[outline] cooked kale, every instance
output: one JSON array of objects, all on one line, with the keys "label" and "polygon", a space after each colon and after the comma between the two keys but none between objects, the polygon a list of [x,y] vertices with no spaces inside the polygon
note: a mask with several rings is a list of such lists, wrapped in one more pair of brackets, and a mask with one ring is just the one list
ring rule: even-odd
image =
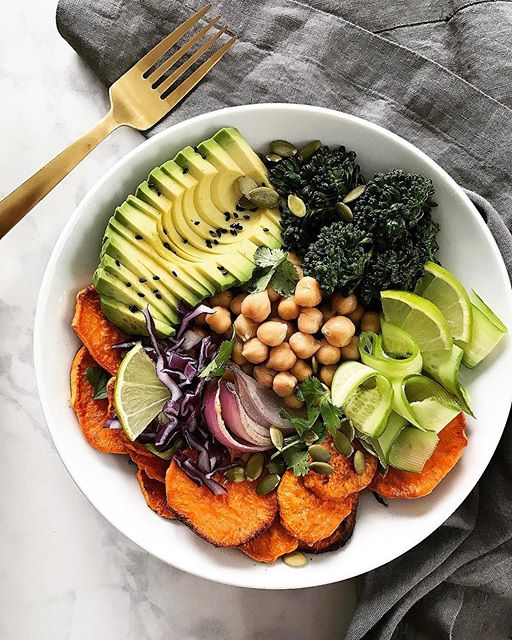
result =
[{"label": "cooked kale", "polygon": [[362,181],[356,161],[356,154],[342,146],[335,148],[322,146],[305,162],[298,155],[269,165],[269,175],[271,183],[281,196],[285,198],[291,194],[301,197],[306,206],[307,214],[302,218],[295,217],[286,206],[282,207],[283,247],[303,257],[310,244],[317,238],[321,228],[340,219],[335,210],[335,205],[352,189]]},{"label": "cooked kale", "polygon": [[439,227],[431,218],[430,211],[435,204],[432,200],[434,190],[431,182],[421,176],[394,170],[387,173],[377,174],[366,186],[365,192],[356,202],[353,208],[353,223],[335,223],[322,229],[317,240],[309,247],[303,263],[304,273],[317,279],[326,295],[338,290],[345,295],[356,293],[364,305],[371,306],[379,301],[381,291],[389,288],[412,290],[423,273],[425,262],[433,259],[438,247],[436,237]]}]

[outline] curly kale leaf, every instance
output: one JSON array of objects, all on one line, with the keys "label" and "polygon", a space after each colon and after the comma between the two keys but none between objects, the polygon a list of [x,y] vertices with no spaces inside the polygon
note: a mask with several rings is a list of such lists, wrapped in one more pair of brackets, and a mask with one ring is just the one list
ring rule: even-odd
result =
[{"label": "curly kale leaf", "polygon": [[291,194],[301,197],[306,206],[307,214],[302,218],[297,218],[286,207],[282,207],[281,216],[283,231],[283,246],[287,249],[303,256],[312,242],[316,239],[322,227],[329,225],[340,219],[334,207],[352,189],[361,181],[359,167],[355,162],[356,154],[342,146],[332,149],[323,145],[305,162],[296,156],[285,159],[268,167],[270,180],[276,190],[285,198]]}]

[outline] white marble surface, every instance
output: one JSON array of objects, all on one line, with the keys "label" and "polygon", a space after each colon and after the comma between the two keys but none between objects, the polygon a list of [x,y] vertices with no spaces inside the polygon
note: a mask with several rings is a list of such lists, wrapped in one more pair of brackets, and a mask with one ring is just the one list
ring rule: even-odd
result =
[{"label": "white marble surface", "polygon": [[[214,584],[182,573],[143,553],[100,517],[69,478],[53,446],[40,411],[32,365],[32,328],[38,290],[49,255],[66,220],[91,185],[121,156],[142,141],[142,135],[129,131],[118,131],[88,158],[0,243],[1,276],[0,281],[0,554],[0,640],[137,640],[167,638],[183,640],[217,640],[275,638],[282,640],[342,639],[353,603],[344,584],[291,592],[251,591]],[[6,194],[103,115],[107,104],[106,91],[56,32],[54,17],[56,0],[0,0],[0,134],[1,146],[0,198]]]}]

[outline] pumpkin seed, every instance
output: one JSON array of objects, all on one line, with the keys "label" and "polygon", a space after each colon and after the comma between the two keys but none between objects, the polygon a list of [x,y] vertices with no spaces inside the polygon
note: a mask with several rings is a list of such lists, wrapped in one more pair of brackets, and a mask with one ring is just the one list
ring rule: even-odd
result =
[{"label": "pumpkin seed", "polygon": [[355,436],[355,430],[353,425],[349,418],[343,418],[340,423],[339,430],[346,435],[351,443]]},{"label": "pumpkin seed", "polygon": [[308,561],[306,557],[302,552],[297,551],[283,556],[282,557],[283,562],[288,566],[296,568],[298,567],[302,567],[307,565]]},{"label": "pumpkin seed", "polygon": [[241,459],[245,462],[247,462],[251,456],[253,454],[249,453],[244,453],[243,455],[242,453]]},{"label": "pumpkin seed", "polygon": [[278,155],[284,158],[292,157],[297,153],[297,149],[294,145],[287,141],[283,140],[273,140],[269,146],[270,152]]},{"label": "pumpkin seed", "polygon": [[331,455],[329,451],[325,447],[320,444],[313,444],[308,448],[308,452],[314,462],[327,462],[331,459]]},{"label": "pumpkin seed", "polygon": [[270,474],[275,474],[282,475],[286,470],[286,466],[284,462],[280,459],[275,459],[269,461],[266,466]]},{"label": "pumpkin seed", "polygon": [[254,179],[249,176],[240,176],[237,181],[240,192],[243,196],[248,197],[249,193],[254,189],[258,187],[258,185]]},{"label": "pumpkin seed", "polygon": [[357,450],[354,455],[353,463],[354,467],[355,470],[358,475],[362,475],[365,471],[366,463],[365,464],[365,459],[363,453],[359,450]]},{"label": "pumpkin seed", "polygon": [[265,156],[265,157],[268,162],[276,163],[282,160],[283,158],[279,155],[275,153],[270,153]]},{"label": "pumpkin seed", "polygon": [[287,200],[287,205],[290,212],[296,217],[301,218],[306,215],[306,208],[305,204],[303,200],[297,196],[290,194]]},{"label": "pumpkin seed", "polygon": [[335,469],[331,465],[325,462],[315,461],[309,464],[309,469],[315,473],[328,475],[332,473]]},{"label": "pumpkin seed", "polygon": [[321,146],[321,140],[313,140],[300,150],[299,155],[303,161],[307,161]]},{"label": "pumpkin seed", "polygon": [[308,446],[312,446],[311,445],[318,440],[318,436],[315,432],[311,431],[307,431],[302,437],[302,441]]},{"label": "pumpkin seed", "polygon": [[236,483],[242,483],[245,479],[245,471],[243,467],[233,467],[225,472],[224,475],[228,481]]},{"label": "pumpkin seed", "polygon": [[343,203],[347,204],[355,200],[361,196],[364,192],[365,190],[365,186],[363,185],[358,185],[353,189],[347,193],[347,194],[343,199]]},{"label": "pumpkin seed", "polygon": [[283,448],[284,442],[283,432],[273,425],[270,429],[270,438],[273,445],[279,450]]},{"label": "pumpkin seed", "polygon": [[246,478],[251,481],[257,480],[261,474],[263,470],[264,462],[264,457],[262,453],[254,453],[249,459],[246,465],[245,472]]},{"label": "pumpkin seed", "polygon": [[360,443],[367,452],[371,455],[378,458],[378,455],[373,445],[360,438],[359,441]]},{"label": "pumpkin seed", "polygon": [[251,203],[259,207],[270,208],[276,207],[279,203],[280,198],[278,193],[273,189],[269,187],[258,187],[250,191],[248,197]]},{"label": "pumpkin seed", "polygon": [[345,433],[340,432],[342,431],[337,431],[333,438],[334,445],[337,451],[341,454],[345,456],[351,456],[353,452],[353,448],[351,442]]},{"label": "pumpkin seed", "polygon": [[246,196],[242,196],[238,202],[238,206],[244,209],[250,209],[254,207],[254,205]]},{"label": "pumpkin seed", "polygon": [[276,489],[280,482],[280,476],[277,474],[272,474],[267,476],[260,481],[256,487],[256,493],[259,495],[265,495],[271,492]]},{"label": "pumpkin seed", "polygon": [[336,210],[339,215],[343,221],[348,222],[352,222],[353,218],[352,211],[348,205],[343,202],[338,202],[336,205]]},{"label": "pumpkin seed", "polygon": [[316,375],[318,371],[318,361],[315,355],[314,357],[313,355],[311,363],[313,373]]}]

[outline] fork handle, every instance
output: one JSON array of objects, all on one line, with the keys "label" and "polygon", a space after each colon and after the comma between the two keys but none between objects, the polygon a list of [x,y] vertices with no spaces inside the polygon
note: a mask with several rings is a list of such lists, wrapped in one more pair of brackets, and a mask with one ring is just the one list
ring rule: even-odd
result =
[{"label": "fork handle", "polygon": [[9,231],[39,202],[82,160],[101,142],[114,130],[120,126],[111,111],[85,134],[69,146],[0,202],[0,239]]}]

